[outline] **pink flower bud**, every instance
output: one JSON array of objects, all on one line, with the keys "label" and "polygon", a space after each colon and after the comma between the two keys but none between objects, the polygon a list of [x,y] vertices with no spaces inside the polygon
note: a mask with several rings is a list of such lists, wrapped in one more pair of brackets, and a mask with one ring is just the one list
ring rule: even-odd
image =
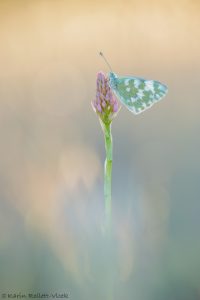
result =
[{"label": "pink flower bud", "polygon": [[111,89],[109,85],[109,81],[101,71],[97,75],[97,83],[96,88],[97,86],[96,94],[96,98],[93,102],[92,104],[93,108],[98,115],[104,123],[110,123],[112,120],[116,115],[116,114],[119,110],[119,104]]}]

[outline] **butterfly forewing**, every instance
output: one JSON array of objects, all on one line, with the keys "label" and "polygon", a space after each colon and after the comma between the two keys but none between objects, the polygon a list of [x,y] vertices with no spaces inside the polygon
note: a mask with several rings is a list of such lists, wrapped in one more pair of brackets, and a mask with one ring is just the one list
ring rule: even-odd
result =
[{"label": "butterfly forewing", "polygon": [[155,103],[160,100],[166,95],[167,91],[167,87],[159,82],[152,80],[146,80],[141,78],[133,77],[116,77],[116,85],[114,89],[113,89],[116,95],[123,104],[133,113],[138,114],[151,107]]}]

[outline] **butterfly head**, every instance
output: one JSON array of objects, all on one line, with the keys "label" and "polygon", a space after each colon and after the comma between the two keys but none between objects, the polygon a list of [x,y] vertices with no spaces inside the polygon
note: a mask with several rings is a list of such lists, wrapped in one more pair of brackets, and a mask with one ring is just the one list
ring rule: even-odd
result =
[{"label": "butterfly head", "polygon": [[115,73],[111,72],[109,74],[109,85],[112,89],[116,89],[117,85],[117,75]]}]

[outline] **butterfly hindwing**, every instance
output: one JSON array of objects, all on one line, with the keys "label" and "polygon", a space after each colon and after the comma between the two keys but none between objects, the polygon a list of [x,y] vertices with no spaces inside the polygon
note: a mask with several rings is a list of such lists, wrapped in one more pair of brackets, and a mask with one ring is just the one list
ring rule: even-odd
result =
[{"label": "butterfly hindwing", "polygon": [[155,103],[160,100],[166,95],[167,91],[167,87],[159,82],[152,80],[146,80],[141,78],[135,77],[117,77],[115,80],[115,85],[113,89],[116,95],[123,104],[133,113],[138,114],[151,107]]}]

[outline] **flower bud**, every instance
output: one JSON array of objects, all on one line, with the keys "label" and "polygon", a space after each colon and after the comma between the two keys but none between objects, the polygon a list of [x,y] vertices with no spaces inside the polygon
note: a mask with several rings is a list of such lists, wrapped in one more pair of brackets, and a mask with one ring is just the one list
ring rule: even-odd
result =
[{"label": "flower bud", "polygon": [[109,82],[108,78],[105,77],[104,73],[100,72],[97,75],[97,83],[96,98],[92,103],[93,109],[104,123],[111,123],[111,122],[118,112],[120,108],[120,106],[110,87],[108,82]]}]

